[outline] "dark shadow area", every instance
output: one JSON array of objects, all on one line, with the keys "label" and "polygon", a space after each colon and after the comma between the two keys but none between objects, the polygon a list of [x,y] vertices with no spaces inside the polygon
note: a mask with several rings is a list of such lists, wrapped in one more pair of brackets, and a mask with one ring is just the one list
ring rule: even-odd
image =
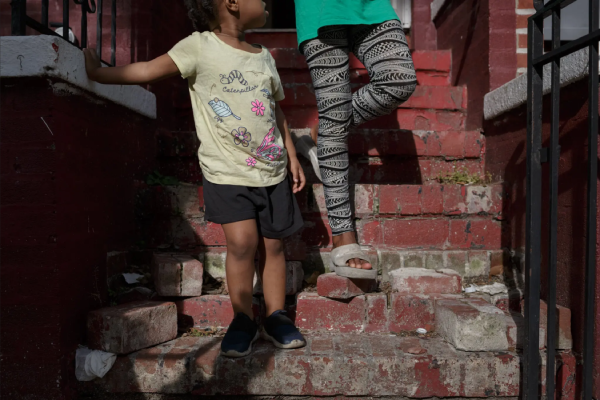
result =
[{"label": "dark shadow area", "polygon": [[[563,88],[561,92],[560,128],[559,128],[561,152],[559,167],[557,242],[558,246],[557,279],[556,295],[557,304],[571,309],[571,329],[573,340],[573,350],[578,358],[582,348],[584,326],[583,322],[587,187],[588,81],[584,79]],[[505,218],[503,222],[502,247],[515,251],[520,265],[524,267],[526,192],[526,104],[485,123],[485,129],[488,149],[485,168],[496,178],[504,181],[506,196]],[[540,230],[542,246],[541,299],[545,300],[552,289],[548,287],[549,177],[548,163],[542,165],[542,225]],[[550,116],[550,95],[545,95],[543,101],[543,135],[542,146],[546,148],[549,144]],[[579,371],[574,393],[580,393],[581,385]]]}]

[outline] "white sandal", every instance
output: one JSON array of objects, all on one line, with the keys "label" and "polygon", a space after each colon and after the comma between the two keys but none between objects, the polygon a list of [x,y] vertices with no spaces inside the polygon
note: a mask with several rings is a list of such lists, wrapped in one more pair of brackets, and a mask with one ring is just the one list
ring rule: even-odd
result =
[{"label": "white sandal", "polygon": [[337,275],[348,278],[361,279],[377,279],[378,272],[376,268],[366,269],[354,268],[347,265],[347,263],[350,259],[357,258],[364,260],[372,264],[368,255],[362,250],[358,244],[351,244],[338,247],[332,250],[330,254],[331,261],[331,265]]},{"label": "white sandal", "polygon": [[320,171],[317,153],[317,148],[310,134],[310,130],[303,129],[301,130],[295,130],[291,132],[293,141],[297,151],[298,152],[311,162],[314,171],[319,181],[322,181]]}]

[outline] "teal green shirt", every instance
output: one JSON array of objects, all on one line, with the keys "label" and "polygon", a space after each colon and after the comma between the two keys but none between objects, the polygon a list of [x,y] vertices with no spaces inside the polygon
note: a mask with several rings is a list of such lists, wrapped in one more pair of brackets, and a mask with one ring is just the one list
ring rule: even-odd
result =
[{"label": "teal green shirt", "polygon": [[364,25],[378,24],[390,20],[399,19],[389,0],[295,0],[297,37],[299,45],[305,41],[318,37],[318,30],[322,27],[334,25]]}]

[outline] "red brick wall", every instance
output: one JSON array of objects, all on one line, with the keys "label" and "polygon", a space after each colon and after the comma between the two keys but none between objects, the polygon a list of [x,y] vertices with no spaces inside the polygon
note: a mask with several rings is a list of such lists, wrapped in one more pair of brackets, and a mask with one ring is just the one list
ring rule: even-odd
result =
[{"label": "red brick wall", "polygon": [[[561,89],[561,99],[560,142],[562,148],[559,167],[558,242],[557,299],[558,303],[572,309],[572,328],[575,351],[581,351],[583,335],[583,292],[585,257],[586,180],[588,95],[587,79]],[[493,176],[495,180],[503,180],[508,194],[507,220],[504,220],[502,246],[513,249],[523,249],[525,245],[526,155],[526,104],[485,123],[484,127],[486,135],[486,168]],[[600,393],[600,335],[596,334],[596,355],[596,399]],[[548,146],[549,134],[549,97],[544,97],[544,147]],[[544,191],[548,188],[548,165],[544,163]],[[544,200],[543,218],[547,219],[548,196]],[[600,268],[598,268],[597,288],[596,292],[600,294]],[[600,332],[600,317],[596,316],[596,332]],[[600,264],[600,240],[596,264]],[[547,223],[545,223],[541,232],[547,232]],[[543,288],[542,298],[545,298],[547,289]],[[545,235],[542,240],[547,241]]]},{"label": "red brick wall", "polygon": [[48,80],[43,78],[2,79],[0,116],[2,127],[0,140],[1,158],[1,252],[0,256],[2,289],[1,295],[2,341],[2,397],[53,399],[73,398],[74,356],[77,345],[85,342],[86,312],[103,305],[106,288],[105,264],[107,251],[130,248],[134,237],[133,180],[143,178],[153,169],[155,153],[152,121],[122,107],[87,96],[77,95],[54,95]]},{"label": "red brick wall", "polygon": [[437,50],[437,35],[436,28],[431,19],[431,7],[430,9],[431,0],[418,0],[413,2],[412,7],[412,25],[410,34],[411,40],[411,48],[415,50]]},{"label": "red brick wall", "polygon": [[483,105],[483,97],[490,91],[513,79],[516,75],[515,31],[514,6],[511,2],[503,0],[463,0],[451,2],[436,19],[438,49],[452,49],[452,84],[457,85],[466,85],[469,91],[468,106],[467,129],[477,129],[482,127]]},{"label": "red brick wall", "polygon": [[527,19],[536,12],[533,5],[533,0],[517,0],[516,7],[516,18],[517,24],[516,28],[517,38],[517,71],[518,75],[526,73],[527,65]]}]

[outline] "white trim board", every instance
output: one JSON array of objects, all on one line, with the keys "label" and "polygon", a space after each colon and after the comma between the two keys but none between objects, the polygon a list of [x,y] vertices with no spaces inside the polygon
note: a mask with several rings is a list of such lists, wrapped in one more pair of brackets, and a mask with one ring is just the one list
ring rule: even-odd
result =
[{"label": "white trim board", "polygon": [[49,77],[62,79],[70,85],[83,89],[115,103],[130,109],[144,116],[154,119],[156,118],[156,99],[155,95],[139,86],[105,85],[94,82],[88,79],[85,69],[85,64],[83,52],[59,37],[47,35],[38,35],[34,36],[10,36],[0,37],[0,78],[29,77]]},{"label": "white trim board", "polygon": [[[527,102],[527,75],[524,74],[508,82],[502,86],[486,94],[484,98],[484,119],[489,120],[495,118],[508,111],[516,108]],[[584,48],[561,59],[560,79],[561,87],[563,87],[587,77],[589,73],[588,63],[589,59],[588,54],[588,49]],[[543,82],[543,93],[546,94],[550,92],[551,88],[550,64],[544,65]]]}]

